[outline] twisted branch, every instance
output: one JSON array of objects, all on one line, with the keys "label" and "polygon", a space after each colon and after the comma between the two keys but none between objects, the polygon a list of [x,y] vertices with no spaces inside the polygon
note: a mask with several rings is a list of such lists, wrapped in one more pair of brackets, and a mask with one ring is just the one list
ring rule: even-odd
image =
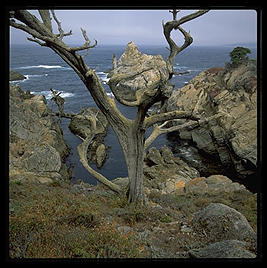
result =
[{"label": "twisted branch", "polygon": [[162,122],[167,120],[180,119],[190,119],[196,121],[200,119],[201,118],[197,115],[191,112],[175,110],[176,111],[174,111],[153,115],[147,118],[145,118],[144,123],[144,127],[147,128],[155,124],[155,123]]},{"label": "twisted branch", "polygon": [[86,137],[86,139],[79,145],[78,145],[77,149],[80,159],[80,161],[88,172],[96,179],[100,182],[108,187],[112,190],[118,193],[121,193],[121,188],[117,185],[108,180],[108,179],[101,174],[96,171],[88,165],[87,154],[87,150],[89,145],[92,141],[94,137],[94,133],[90,133],[90,135]]},{"label": "twisted branch", "polygon": [[156,124],[153,126],[153,130],[150,136],[146,139],[144,148],[147,149],[150,144],[159,136],[165,133],[169,133],[175,131],[180,131],[187,128],[191,129],[191,130],[204,124],[210,121],[218,118],[224,115],[224,113],[220,113],[203,119],[197,121],[193,121],[191,120],[187,122],[182,124],[183,125],[178,125],[167,128],[162,128],[168,123],[172,121],[167,121],[161,125],[160,126]]},{"label": "twisted branch", "polygon": [[[173,67],[176,55],[186,48],[187,47],[193,42],[193,39],[190,34],[183,29],[180,25],[184,23],[194,19],[208,12],[210,10],[201,10],[188,15],[183,17],[179,20],[177,20],[177,13],[180,11],[175,9],[169,12],[173,13],[173,20],[166,23],[162,22],[163,29],[164,31],[164,35],[169,45],[170,54],[169,55],[166,61],[170,74],[171,77],[173,73]],[[173,30],[177,30],[177,29],[183,34],[184,38],[184,42],[182,46],[180,47],[176,44],[170,36],[172,31]]]},{"label": "twisted branch", "polygon": [[90,120],[92,124],[91,125],[92,127],[91,132],[82,143],[77,146],[77,150],[80,158],[80,161],[88,172],[96,179],[100,182],[108,187],[112,190],[118,193],[121,193],[121,188],[117,185],[108,180],[108,179],[101,174],[99,173],[89,166],[87,158],[87,151],[88,147],[92,141],[95,136],[96,128],[96,123],[97,117],[96,119],[97,114],[96,113],[95,117],[91,117],[87,119]]}]

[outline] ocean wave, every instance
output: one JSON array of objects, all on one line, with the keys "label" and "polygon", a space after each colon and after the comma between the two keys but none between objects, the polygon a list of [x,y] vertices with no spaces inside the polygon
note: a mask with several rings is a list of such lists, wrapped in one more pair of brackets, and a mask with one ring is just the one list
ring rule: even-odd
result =
[{"label": "ocean wave", "polygon": [[180,66],[175,66],[172,68],[177,69],[184,69],[182,70],[189,68],[186,66],[182,66],[178,65]]},{"label": "ocean wave", "polygon": [[40,77],[45,76],[45,77],[49,75],[47,74],[41,74],[39,75],[24,75],[26,78],[26,80],[32,78],[36,77]]},{"label": "ocean wave", "polygon": [[95,72],[97,73],[95,74],[102,75],[106,76],[108,74],[106,73],[101,71],[97,71],[99,72]]},{"label": "ocean wave", "polygon": [[66,67],[58,65],[35,65],[33,66],[26,66],[15,68],[18,69],[31,69],[38,68],[53,69],[64,69],[68,70],[72,69],[70,67]]},{"label": "ocean wave", "polygon": [[18,80],[10,81],[10,83],[13,83],[11,84],[16,83],[22,83],[32,78],[45,76],[45,77],[49,75],[47,74],[42,74],[38,75],[24,75],[25,78],[26,76],[26,78],[22,80]]},{"label": "ocean wave", "polygon": [[110,79],[111,78],[107,78],[107,76],[108,74],[104,72],[100,71],[96,72],[96,73],[104,84],[108,84],[107,83]]},{"label": "ocean wave", "polygon": [[112,92],[107,92],[107,95],[112,98],[114,98],[114,96]]},{"label": "ocean wave", "polygon": [[[29,92],[32,94],[39,95],[43,95],[47,98],[45,99],[51,99],[53,96],[50,90],[48,91],[43,91],[37,92],[38,91],[33,91]],[[64,91],[59,95],[63,98],[73,97],[75,95],[74,93],[64,92]]]}]

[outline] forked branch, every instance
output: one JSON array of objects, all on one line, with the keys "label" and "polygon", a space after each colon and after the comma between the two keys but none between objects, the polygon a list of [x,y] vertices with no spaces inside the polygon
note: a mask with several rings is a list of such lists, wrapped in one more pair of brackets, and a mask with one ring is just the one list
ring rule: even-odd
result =
[{"label": "forked branch", "polygon": [[212,120],[217,119],[225,114],[222,113],[221,113],[202,119],[198,121],[193,121],[191,120],[187,122],[180,125],[178,125],[166,128],[162,128],[168,123],[172,121],[167,121],[161,125],[154,124],[156,125],[153,126],[153,130],[150,136],[146,139],[144,148],[147,149],[150,144],[159,136],[165,133],[168,133],[176,131],[180,131],[187,128],[191,130],[204,124]]},{"label": "forked branch", "polygon": [[[164,33],[164,35],[169,45],[170,54],[169,55],[166,61],[167,63],[170,74],[171,77],[173,73],[173,67],[176,55],[186,48],[187,47],[193,42],[193,38],[191,37],[190,33],[185,31],[180,25],[184,23],[194,19],[208,12],[210,10],[201,10],[188,15],[181,18],[181,19],[177,20],[177,14],[179,11],[178,12],[175,8],[173,11],[169,11],[174,14],[173,15],[173,20],[166,23],[162,22]],[[184,38],[184,42],[182,46],[180,47],[177,45],[171,37],[171,33],[173,30],[177,30],[177,29],[183,34]]]}]

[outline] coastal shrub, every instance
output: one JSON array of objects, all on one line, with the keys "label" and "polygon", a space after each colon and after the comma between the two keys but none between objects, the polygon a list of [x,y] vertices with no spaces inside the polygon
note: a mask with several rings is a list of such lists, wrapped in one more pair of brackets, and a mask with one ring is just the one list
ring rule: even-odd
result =
[{"label": "coastal shrub", "polygon": [[[30,187],[26,184],[10,183],[10,199],[9,232],[9,254],[11,258],[87,258],[91,257],[95,258],[100,257],[104,258],[109,257],[127,258],[144,257],[143,244],[137,240],[133,232],[129,232],[122,234],[117,228],[115,223],[107,221],[103,216],[111,210],[112,206],[123,207],[126,201],[112,195],[103,197],[93,193],[87,196],[79,194],[73,194],[67,184],[62,183],[60,187],[52,187],[48,185],[44,185],[31,183]],[[132,221],[138,221],[145,215],[145,211],[137,210],[132,210],[129,216]]]},{"label": "coastal shrub", "polygon": [[230,56],[232,64],[236,66],[243,62],[243,61],[248,59],[248,57],[246,56],[249,52],[249,55],[251,52],[249,48],[241,47],[237,47],[235,48],[230,52]]},{"label": "coastal shrub", "polygon": [[111,223],[104,223],[106,224],[101,224],[89,230],[82,231],[74,236],[67,236],[66,240],[67,250],[71,253],[71,257],[88,258],[129,258],[140,257],[142,256],[143,246],[136,239],[133,233],[129,232],[123,234],[119,232],[115,226]]}]

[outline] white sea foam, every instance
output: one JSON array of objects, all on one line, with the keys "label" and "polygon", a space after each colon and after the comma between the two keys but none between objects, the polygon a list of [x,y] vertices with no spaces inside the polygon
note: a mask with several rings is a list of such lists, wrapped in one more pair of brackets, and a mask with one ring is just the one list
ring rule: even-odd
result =
[{"label": "white sea foam", "polygon": [[24,75],[26,78],[27,79],[38,77],[40,77],[45,76],[45,77],[49,75],[47,74],[42,74],[38,75]]},{"label": "white sea foam", "polygon": [[107,95],[112,98],[114,98],[114,96],[112,92],[107,92]]},{"label": "white sea foam", "polygon": [[103,78],[105,79],[101,79],[105,85],[106,84],[107,84],[110,79],[111,78]]},{"label": "white sea foam", "polygon": [[38,68],[53,69],[69,69],[69,70],[72,68],[68,67],[64,67],[59,65],[35,65],[33,66],[26,66],[15,68],[18,69],[29,69]]},{"label": "white sea foam", "polygon": [[182,66],[178,65],[180,66],[175,66],[172,68],[177,69],[187,69],[189,67],[185,66]]},{"label": "white sea foam", "polygon": [[101,75],[105,75],[106,77],[107,74],[101,71],[97,72],[96,73],[96,74]]},{"label": "white sea foam", "polygon": [[107,78],[107,76],[108,74],[104,72],[100,71],[95,73],[100,77],[101,81],[105,84],[107,84],[110,79],[111,78]]},{"label": "white sea foam", "polygon": [[18,80],[10,81],[10,83],[13,83],[11,84],[16,83],[21,83],[26,81],[32,78],[40,77],[45,76],[46,77],[49,75],[47,74],[33,75],[27,75],[29,74],[23,76],[26,77],[26,78],[22,80]]},{"label": "white sea foam", "polygon": [[[53,97],[51,91],[44,91],[36,92],[38,91],[33,91],[29,93],[31,93],[32,94],[39,95],[43,95],[47,98],[45,99],[51,99]],[[76,94],[67,92],[63,92],[59,95],[64,98],[72,97]]]}]

